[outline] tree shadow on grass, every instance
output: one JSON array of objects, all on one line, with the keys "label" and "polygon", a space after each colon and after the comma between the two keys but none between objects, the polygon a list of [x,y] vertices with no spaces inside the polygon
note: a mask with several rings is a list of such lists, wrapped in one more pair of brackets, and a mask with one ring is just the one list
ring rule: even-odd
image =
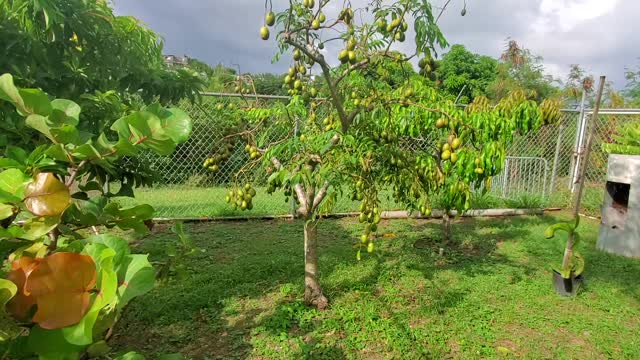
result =
[{"label": "tree shadow on grass", "polygon": [[[187,258],[185,265],[187,276],[174,278],[165,284],[160,284],[150,293],[132,302],[119,322],[110,343],[117,350],[128,349],[151,355],[180,352],[194,359],[217,358],[223,359],[244,358],[252,352],[251,333],[264,322],[262,318],[277,310],[278,303],[287,303],[302,296],[304,275],[303,248],[303,221],[266,221],[191,223],[186,226],[196,246],[206,250]],[[321,222],[319,233],[321,273],[331,273],[335,267],[354,259],[349,258],[350,241],[344,241],[349,235],[343,232],[341,227],[332,226],[326,222]],[[166,256],[166,246],[175,241],[175,236],[165,229],[137,244],[135,252],[149,253],[151,261],[162,261]],[[339,357],[339,351],[326,347],[321,350]]]}]

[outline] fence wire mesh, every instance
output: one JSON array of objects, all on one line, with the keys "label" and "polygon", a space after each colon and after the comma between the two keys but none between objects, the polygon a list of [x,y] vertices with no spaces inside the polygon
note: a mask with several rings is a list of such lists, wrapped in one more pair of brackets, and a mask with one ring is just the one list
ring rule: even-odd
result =
[{"label": "fence wire mesh", "polygon": [[[162,157],[149,153],[142,154],[141,160],[158,174],[159,180],[152,188],[141,188],[136,190],[134,199],[121,199],[125,201],[150,203],[155,208],[157,217],[176,218],[223,217],[247,215],[281,215],[291,213],[291,205],[280,191],[268,196],[265,185],[266,175],[259,165],[243,173],[239,179],[234,176],[248,160],[244,142],[238,141],[231,144],[228,149],[228,159],[220,163],[218,172],[212,172],[202,166],[203,161],[217,151],[215,147],[228,133],[233,121],[225,117],[224,109],[233,104],[245,101],[254,102],[256,106],[265,106],[274,101],[286,101],[286,99],[263,98],[248,100],[222,95],[204,95],[200,103],[182,102],[178,106],[189,114],[193,121],[193,130],[190,140],[178,146],[174,155]],[[571,204],[576,148],[580,135],[585,138],[587,128],[580,129],[581,115],[579,111],[567,110],[562,112],[561,121],[524,136],[517,137],[507,151],[505,170],[493,180],[492,195],[508,199],[517,199],[521,197],[532,197],[539,200],[536,204],[566,208]],[[618,127],[623,123],[640,120],[640,111],[602,110],[597,120],[592,122],[589,110],[584,115],[587,124],[595,126],[592,152],[586,174],[586,189],[583,200],[584,212],[589,215],[599,216],[605,183],[608,155],[601,150],[602,143],[612,141]],[[257,194],[253,201],[254,208],[249,214],[234,210],[225,203],[225,196],[234,182],[241,184],[252,178]],[[337,212],[356,210],[358,204],[343,198],[333,208]],[[270,137],[266,142],[273,142],[290,135],[269,131]],[[428,146],[427,140],[408,144],[409,148]]]}]

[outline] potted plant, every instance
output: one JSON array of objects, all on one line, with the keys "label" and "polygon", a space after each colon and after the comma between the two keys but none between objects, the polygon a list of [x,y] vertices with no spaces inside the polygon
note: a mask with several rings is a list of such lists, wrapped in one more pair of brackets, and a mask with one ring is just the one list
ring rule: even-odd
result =
[{"label": "potted plant", "polygon": [[579,288],[583,281],[583,273],[585,266],[584,258],[573,248],[579,243],[580,239],[579,235],[576,230],[579,224],[579,216],[576,216],[573,222],[560,222],[548,227],[545,232],[545,237],[549,239],[554,237],[557,231],[565,231],[568,235],[567,244],[565,248],[565,252],[561,268],[553,268],[553,281],[556,292],[560,295],[568,297],[575,296]]}]

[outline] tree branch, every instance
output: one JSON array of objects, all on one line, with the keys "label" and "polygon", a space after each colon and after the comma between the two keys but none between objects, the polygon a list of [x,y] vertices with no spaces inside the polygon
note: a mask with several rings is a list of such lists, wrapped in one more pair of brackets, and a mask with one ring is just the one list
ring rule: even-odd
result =
[{"label": "tree branch", "polygon": [[80,169],[87,164],[88,160],[83,160],[75,167],[71,170],[70,175],[70,176],[65,183],[65,187],[70,187],[73,183],[78,175]]},{"label": "tree branch", "polygon": [[[301,205],[301,209],[305,209],[305,211],[308,211],[308,204],[307,199],[305,195],[305,191],[301,183],[297,183],[294,187],[294,191]],[[277,170],[281,170],[283,167],[281,163],[277,158],[273,157],[272,156],[271,161],[272,163]],[[303,214],[304,216],[308,215],[308,212],[304,213]],[[300,212],[300,208],[298,211]]]},{"label": "tree branch", "polygon": [[327,181],[325,181],[325,182],[319,192],[318,192],[313,200],[312,211],[315,211],[326,196],[329,188],[331,184]]}]

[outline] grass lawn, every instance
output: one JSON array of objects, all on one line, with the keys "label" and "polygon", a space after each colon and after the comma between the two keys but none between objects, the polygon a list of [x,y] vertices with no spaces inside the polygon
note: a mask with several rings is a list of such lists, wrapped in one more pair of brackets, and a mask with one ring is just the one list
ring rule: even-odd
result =
[{"label": "grass lawn", "polygon": [[[191,258],[187,265],[188,276],[171,280],[130,304],[116,328],[110,344],[117,350],[136,350],[154,359],[158,354],[180,352],[192,359],[378,359],[389,358],[422,359],[428,358],[627,359],[640,359],[640,262],[595,251],[598,223],[584,219],[581,225],[584,241],[579,247],[586,260],[586,285],[575,299],[558,298],[552,287],[550,266],[561,261],[563,245],[560,239],[546,240],[541,236],[545,228],[559,218],[547,215],[542,217],[518,217],[494,219],[467,219],[456,222],[454,229],[457,245],[447,247],[442,258],[438,254],[439,222],[410,220],[383,221],[375,253],[356,262],[354,249],[361,227],[352,219],[328,220],[320,222],[321,281],[331,302],[330,310],[321,312],[305,307],[301,302],[303,278],[302,222],[297,221],[214,222],[186,224],[196,244],[207,251]],[[163,260],[166,244],[174,239],[166,227],[158,227],[155,234],[137,242],[135,252],[150,252],[153,260]]]}]

